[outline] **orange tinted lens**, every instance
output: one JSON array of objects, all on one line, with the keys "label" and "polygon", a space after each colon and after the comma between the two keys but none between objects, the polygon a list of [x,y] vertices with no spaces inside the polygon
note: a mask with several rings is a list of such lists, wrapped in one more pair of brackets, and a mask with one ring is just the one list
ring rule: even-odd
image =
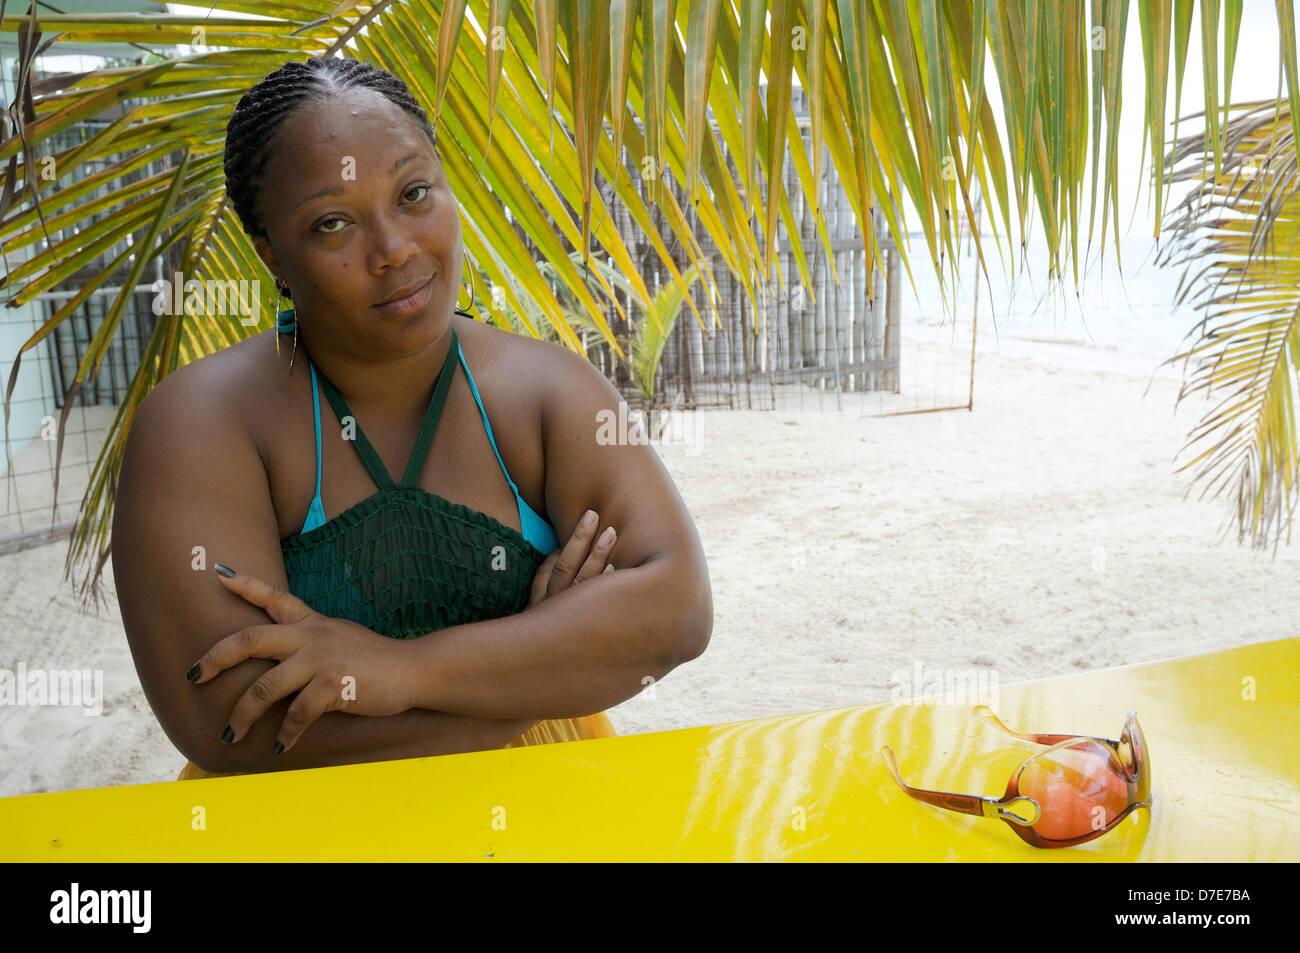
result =
[{"label": "orange tinted lens", "polygon": [[1042,837],[1051,840],[1068,840],[1106,828],[1128,805],[1128,787],[1123,767],[1109,749],[1093,741],[1081,741],[1077,744],[1047,752],[1026,762],[1018,776],[1019,795],[1035,798],[1040,805],[1040,818],[1031,828]]}]

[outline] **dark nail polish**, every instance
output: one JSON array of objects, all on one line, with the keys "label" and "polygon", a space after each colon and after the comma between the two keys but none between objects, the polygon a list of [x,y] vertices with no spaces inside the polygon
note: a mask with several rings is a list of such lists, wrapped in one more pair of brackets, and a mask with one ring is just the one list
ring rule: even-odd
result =
[{"label": "dark nail polish", "polygon": [[273,754],[279,754],[284,750],[284,746],[277,740],[274,746]]},{"label": "dark nail polish", "polygon": [[225,743],[229,743],[233,740],[234,734],[233,729],[227,724],[220,739]]},{"label": "dark nail polish", "polygon": [[200,678],[200,664],[196,663],[187,673],[186,677],[188,681],[195,682]]},{"label": "dark nail polish", "polygon": [[229,578],[236,576],[236,571],[220,563],[214,563],[214,571],[223,576]]}]

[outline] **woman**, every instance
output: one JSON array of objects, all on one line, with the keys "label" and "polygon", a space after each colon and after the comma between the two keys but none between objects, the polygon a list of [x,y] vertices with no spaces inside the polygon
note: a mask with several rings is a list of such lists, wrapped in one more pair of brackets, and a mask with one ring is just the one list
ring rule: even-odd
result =
[{"label": "woman", "polygon": [[426,115],[400,79],[354,59],[316,58],[276,69],[242,98],[229,123],[225,159],[228,197],[259,255],[294,305],[276,327],[179,369],[155,386],[132,422],[116,494],[112,553],[124,623],[144,690],[170,739],[189,759],[179,779],[390,759],[614,735],[604,711],[703,651],[712,629],[712,600],[703,553],[692,521],[656,454],[644,444],[606,446],[596,441],[598,416],[618,409],[618,394],[587,361],[561,348],[490,328],[455,308],[463,258],[459,216]]}]

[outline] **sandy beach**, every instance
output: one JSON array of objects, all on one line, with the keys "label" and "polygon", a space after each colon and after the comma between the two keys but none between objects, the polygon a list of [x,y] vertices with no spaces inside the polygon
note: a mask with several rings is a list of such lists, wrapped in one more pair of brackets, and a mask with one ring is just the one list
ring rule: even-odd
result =
[{"label": "sandy beach", "polygon": [[[1172,657],[1292,636],[1300,605],[1295,546],[1257,553],[1223,532],[1226,501],[1187,496],[1191,472],[1176,473],[1174,458],[1206,404],[1189,401],[1174,415],[1179,378],[1169,370],[1152,380],[1139,370],[1107,368],[1094,360],[1074,361],[985,337],[982,324],[973,410],[876,418],[877,397],[845,395],[839,412],[833,396],[811,392],[777,411],[710,411],[700,414],[698,448],[664,442],[658,449],[696,521],[709,560],[716,621],[708,652],[609,713],[620,734],[641,733],[889,700],[895,672],[929,668],[988,670],[1002,683]],[[102,669],[104,709],[99,717],[52,706],[0,707],[0,796],[88,787],[172,781],[184,761],[158,725],[139,685],[115,603],[100,617],[79,614],[71,587],[61,581],[66,541],[0,557],[0,667]],[[920,326],[904,345],[904,377],[948,350]]]}]

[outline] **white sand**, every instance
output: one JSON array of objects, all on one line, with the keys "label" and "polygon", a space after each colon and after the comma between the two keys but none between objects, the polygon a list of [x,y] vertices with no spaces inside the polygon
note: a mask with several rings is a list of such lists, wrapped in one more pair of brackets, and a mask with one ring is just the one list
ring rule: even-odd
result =
[{"label": "white sand", "polygon": [[[1178,656],[1294,635],[1300,604],[1295,546],[1259,554],[1220,534],[1227,503],[1184,496],[1190,478],[1171,462],[1206,405],[1188,402],[1174,417],[1177,378],[1159,377],[1144,398],[1148,375],[1067,365],[993,347],[981,334],[974,411],[882,418],[863,417],[850,396],[837,414],[833,396],[805,395],[805,410],[712,412],[703,415],[701,454],[666,445],[660,451],[695,519],[710,563],[715,607],[714,635],[707,652],[657,685],[654,699],[639,695],[610,711],[619,733],[656,731],[886,700],[895,669],[992,667],[1000,683]],[[0,708],[0,795],[172,780],[183,761],[160,729],[141,691],[115,606],[103,619],[78,615],[71,587],[61,581],[66,542],[0,557],[0,667],[103,669],[105,701],[101,718],[53,707]],[[904,367],[925,366],[936,345],[907,338]]]}]

